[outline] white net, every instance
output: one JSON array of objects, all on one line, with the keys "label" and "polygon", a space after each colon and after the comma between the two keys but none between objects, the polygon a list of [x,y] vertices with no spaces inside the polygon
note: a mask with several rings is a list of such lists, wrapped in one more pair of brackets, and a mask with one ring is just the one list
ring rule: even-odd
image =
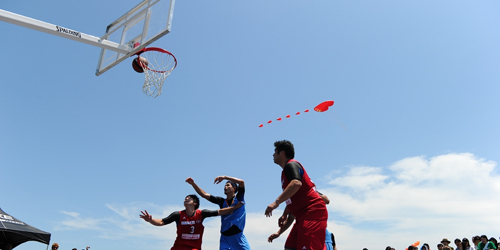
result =
[{"label": "white net", "polygon": [[176,66],[177,62],[174,56],[169,52],[165,50],[157,48],[148,48],[147,51],[140,54],[140,57],[146,59],[146,63],[142,60],[137,60],[141,63],[139,63],[144,70],[145,77],[145,81],[143,87],[143,92],[147,95],[154,98],[162,94],[162,90],[163,84],[165,80]]}]

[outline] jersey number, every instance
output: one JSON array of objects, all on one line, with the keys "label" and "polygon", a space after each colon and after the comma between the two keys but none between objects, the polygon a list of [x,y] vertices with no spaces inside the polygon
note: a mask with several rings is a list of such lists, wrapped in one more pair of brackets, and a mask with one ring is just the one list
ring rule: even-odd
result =
[{"label": "jersey number", "polygon": [[191,230],[190,233],[193,234],[195,230],[195,227],[193,226],[191,226]]}]

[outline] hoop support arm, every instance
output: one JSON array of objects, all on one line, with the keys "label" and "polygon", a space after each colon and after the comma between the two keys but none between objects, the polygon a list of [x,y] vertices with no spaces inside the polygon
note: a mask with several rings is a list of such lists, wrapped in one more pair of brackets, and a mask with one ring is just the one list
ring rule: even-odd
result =
[{"label": "hoop support arm", "polygon": [[34,19],[24,16],[0,9],[0,21],[4,21],[12,24],[17,25],[31,29],[54,35],[91,45],[121,53],[125,54],[131,52],[133,48],[123,45],[107,40],[101,40],[101,38],[86,34],[73,30]]}]

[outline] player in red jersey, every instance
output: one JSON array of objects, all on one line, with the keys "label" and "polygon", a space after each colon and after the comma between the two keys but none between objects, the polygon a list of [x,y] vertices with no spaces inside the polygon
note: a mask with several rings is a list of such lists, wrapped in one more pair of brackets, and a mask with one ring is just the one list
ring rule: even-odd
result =
[{"label": "player in red jersey", "polygon": [[[277,208],[281,203],[286,202],[286,209],[295,217],[296,221],[286,241],[285,246],[285,250],[323,250],[325,245],[325,237],[328,215],[325,203],[317,192],[314,184],[310,179],[304,167],[298,161],[294,160],[294,149],[293,144],[288,140],[274,142],[275,150],[273,157],[275,163],[283,168],[281,179],[283,192],[279,195],[277,199],[266,208],[265,215],[268,217],[272,216],[272,211]],[[286,216],[281,216],[278,223],[281,224],[286,220]]]},{"label": "player in red jersey", "polygon": [[141,218],[155,226],[163,226],[171,223],[175,221],[177,226],[177,237],[171,250],[201,250],[203,231],[204,231],[204,227],[202,223],[205,218],[221,215],[228,214],[242,206],[242,201],[235,206],[217,210],[199,210],[199,198],[195,195],[187,195],[184,201],[185,210],[174,212],[165,218],[161,219],[153,219],[151,215],[146,211],[141,211],[142,215],[140,215]]}]

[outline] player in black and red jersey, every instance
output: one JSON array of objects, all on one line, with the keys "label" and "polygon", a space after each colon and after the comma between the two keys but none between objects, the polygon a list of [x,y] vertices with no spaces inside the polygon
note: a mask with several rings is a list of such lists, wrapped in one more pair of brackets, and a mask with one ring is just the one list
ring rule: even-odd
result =
[{"label": "player in black and red jersey", "polygon": [[146,211],[141,211],[142,215],[140,215],[141,218],[155,226],[162,226],[167,225],[175,221],[177,226],[177,237],[171,250],[201,250],[203,231],[204,231],[204,227],[202,223],[205,218],[215,216],[228,214],[237,209],[244,204],[240,202],[235,206],[217,210],[199,210],[199,198],[195,195],[187,195],[184,201],[185,210],[173,212],[165,218],[161,219],[153,219],[151,215]]},{"label": "player in black and red jersey", "polygon": [[[274,142],[275,150],[273,157],[275,163],[283,168],[281,179],[283,192],[279,195],[277,199],[266,208],[265,215],[268,217],[272,216],[272,211],[278,207],[281,203],[286,202],[286,215],[288,211],[295,217],[296,221],[285,243],[285,249],[316,250],[323,250],[325,243],[325,237],[328,215],[325,203],[317,192],[314,184],[309,177],[304,167],[298,161],[294,160],[294,149],[293,144],[288,140]],[[278,223],[281,224],[286,220],[286,216],[281,216]]]},{"label": "player in black and red jersey", "polygon": [[[292,224],[295,219],[293,215],[287,212],[286,208],[283,215],[284,219],[279,220],[279,228],[278,232],[271,234],[268,238],[268,242],[272,242],[273,240],[277,238],[289,228]],[[325,250],[337,250],[335,241],[334,234],[330,232],[326,228],[325,248],[326,246]],[[325,195],[319,192],[318,193],[325,203],[327,206],[330,202],[329,198]]]}]

